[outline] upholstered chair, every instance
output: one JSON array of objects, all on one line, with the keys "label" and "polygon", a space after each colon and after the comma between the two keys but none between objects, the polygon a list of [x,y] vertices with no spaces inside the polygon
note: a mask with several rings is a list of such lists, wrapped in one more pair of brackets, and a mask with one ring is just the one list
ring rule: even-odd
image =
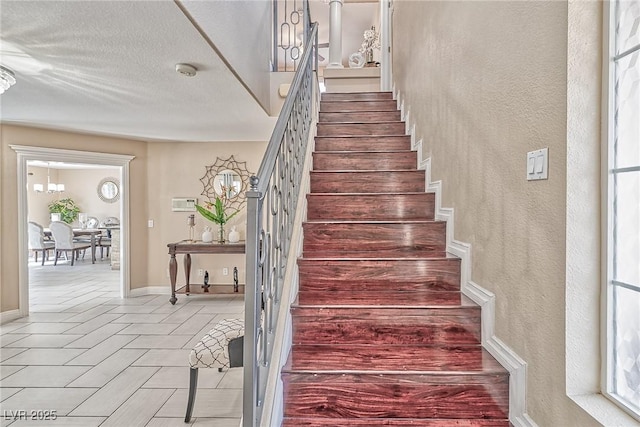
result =
[{"label": "upholstered chair", "polygon": [[72,267],[74,262],[80,251],[83,251],[83,256],[86,249],[91,248],[91,244],[86,242],[77,242],[72,238],[74,237],[73,230],[71,226],[61,221],[53,221],[49,227],[55,241],[55,256],[54,265],[57,265],[57,261],[60,254],[63,253],[71,252],[72,255],[71,262]]},{"label": "upholstered chair", "polygon": [[99,220],[95,217],[88,217],[87,220],[87,228],[92,229],[98,228],[99,224]]},{"label": "upholstered chair", "polygon": [[104,251],[106,248],[106,255],[108,258],[112,240],[111,237],[111,232],[108,228],[107,231],[103,230],[102,234],[98,236],[97,246],[100,248],[100,258],[103,259],[104,257]]},{"label": "upholstered chair", "polygon": [[48,261],[48,256],[49,250],[54,249],[54,242],[45,240],[44,235],[44,231],[43,227],[39,224],[33,221],[29,221],[28,226],[29,249],[34,252],[34,259],[36,263],[38,260],[38,253],[42,250],[42,265],[44,265],[46,259]]}]

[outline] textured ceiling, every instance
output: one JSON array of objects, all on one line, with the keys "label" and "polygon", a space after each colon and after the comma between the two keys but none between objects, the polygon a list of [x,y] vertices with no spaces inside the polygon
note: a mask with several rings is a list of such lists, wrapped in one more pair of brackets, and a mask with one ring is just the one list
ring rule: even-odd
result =
[{"label": "textured ceiling", "polygon": [[[2,122],[57,129],[151,140],[198,141],[242,141],[267,140],[275,123],[230,70],[176,3],[170,0],[150,1],[11,1],[3,0],[0,4],[0,63],[16,72],[17,84],[0,96],[0,117]],[[343,10],[343,55],[345,59],[360,46],[363,31],[377,20],[379,5],[375,3],[345,3]],[[322,0],[311,0],[312,19],[320,23],[319,42],[328,42],[328,22],[329,6]],[[175,63],[191,63],[199,69],[196,77],[185,77],[175,72]],[[195,23],[206,17],[193,15]],[[328,58],[328,48],[319,52]]]},{"label": "textured ceiling", "polygon": [[[0,96],[0,112],[3,122],[77,131],[139,138],[183,141],[268,140],[274,122],[242,85],[173,1],[3,1],[1,5],[1,63],[15,71],[18,83]],[[189,78],[175,72],[175,63],[189,62],[199,69],[197,76]]]}]

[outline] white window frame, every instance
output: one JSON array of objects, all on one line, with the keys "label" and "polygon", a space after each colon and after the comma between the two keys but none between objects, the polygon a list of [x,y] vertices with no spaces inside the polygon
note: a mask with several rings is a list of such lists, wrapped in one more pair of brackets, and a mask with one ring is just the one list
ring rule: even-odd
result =
[{"label": "white window frame", "polygon": [[601,378],[601,392],[616,405],[635,419],[640,421],[640,411],[636,412],[611,391],[614,389],[613,378],[614,362],[613,351],[615,344],[613,327],[614,299],[613,295],[614,287],[621,284],[614,284],[613,275],[613,265],[614,243],[613,239],[614,215],[613,205],[615,192],[613,175],[615,154],[614,152],[615,128],[614,116],[615,112],[615,81],[616,71],[614,63],[616,59],[616,7],[619,0],[613,0],[604,3],[604,21],[603,31],[604,39],[603,60],[604,64],[603,73],[603,94],[604,98],[603,119],[603,149],[602,154],[603,174],[602,178],[603,186],[603,243],[603,292],[604,300],[602,306],[602,331],[603,342]]}]

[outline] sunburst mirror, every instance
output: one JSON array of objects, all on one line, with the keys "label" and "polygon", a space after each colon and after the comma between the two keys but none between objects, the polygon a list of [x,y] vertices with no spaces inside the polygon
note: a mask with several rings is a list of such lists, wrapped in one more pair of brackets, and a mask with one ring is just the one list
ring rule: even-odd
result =
[{"label": "sunburst mirror", "polygon": [[246,192],[248,189],[249,179],[252,174],[247,169],[246,162],[238,162],[233,155],[226,159],[218,157],[213,165],[205,167],[206,171],[205,175],[200,179],[204,188],[201,194],[207,198],[209,202],[214,203],[216,198],[220,198],[226,208],[238,210],[242,209],[246,202]]}]

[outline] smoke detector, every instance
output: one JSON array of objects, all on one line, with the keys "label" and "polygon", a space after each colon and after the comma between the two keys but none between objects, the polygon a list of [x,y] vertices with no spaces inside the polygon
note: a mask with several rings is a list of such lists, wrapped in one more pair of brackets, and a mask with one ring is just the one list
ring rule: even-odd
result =
[{"label": "smoke detector", "polygon": [[197,72],[197,69],[193,66],[189,64],[182,63],[178,63],[175,67],[177,73],[190,77],[191,77],[195,76]]}]

